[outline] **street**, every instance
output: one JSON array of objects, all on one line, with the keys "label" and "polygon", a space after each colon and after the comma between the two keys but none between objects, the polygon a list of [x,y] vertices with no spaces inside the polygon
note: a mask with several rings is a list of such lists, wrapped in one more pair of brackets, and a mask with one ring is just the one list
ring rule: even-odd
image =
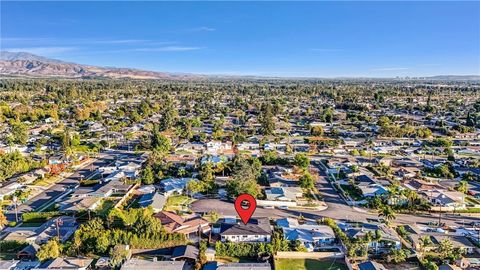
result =
[{"label": "street", "polygon": [[[348,206],[333,188],[330,183],[326,180],[326,177],[322,171],[320,177],[316,184],[317,188],[322,195],[324,200],[328,207],[326,210],[297,210],[291,209],[285,210],[277,209],[265,209],[258,206],[252,217],[268,217],[273,218],[298,217],[301,215],[305,218],[315,220],[320,219],[323,217],[328,217],[339,220],[349,220],[361,222],[369,222],[369,220],[375,220],[379,219],[378,214],[370,213],[366,209]],[[202,199],[192,203],[192,210],[195,212],[206,213],[210,211],[215,211],[224,216],[235,216],[236,213],[232,202],[215,199]],[[397,214],[394,222],[398,224],[421,224],[425,225],[430,222],[438,222],[438,214],[431,215],[429,214],[419,213],[417,214]],[[462,216],[443,213],[441,221],[450,226],[461,226],[469,223],[473,221],[480,221],[479,217]]]},{"label": "street", "polygon": [[[17,206],[19,218],[23,213],[42,210],[43,206],[53,202],[67,192],[69,188],[73,188],[77,186],[82,179],[88,179],[94,176],[98,168],[112,164],[120,155],[131,155],[121,151],[109,150],[111,151],[102,152],[96,157],[94,162],[89,165],[74,172],[73,174],[50,187],[34,197],[29,199],[26,203]],[[5,215],[9,221],[15,221],[15,212],[13,209],[6,212]]]}]

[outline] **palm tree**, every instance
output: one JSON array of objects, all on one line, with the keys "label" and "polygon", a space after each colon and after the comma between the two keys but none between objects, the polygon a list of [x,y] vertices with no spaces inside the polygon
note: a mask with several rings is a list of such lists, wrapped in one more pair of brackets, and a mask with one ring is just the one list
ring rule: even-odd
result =
[{"label": "palm tree", "polygon": [[414,213],[417,208],[416,203],[417,205],[417,199],[418,201],[419,197],[418,193],[415,192],[409,189],[405,189],[404,192],[403,191],[405,197],[407,198],[408,202],[408,208],[413,211],[414,211]]},{"label": "palm tree", "polygon": [[457,184],[459,185],[455,188],[460,192],[461,192],[465,194],[468,192],[468,182],[466,181],[461,181]]},{"label": "palm tree", "polygon": [[394,211],[390,206],[387,205],[380,209],[380,211],[378,215],[379,217],[383,217],[387,224],[388,223],[396,218],[396,215]]},{"label": "palm tree", "polygon": [[442,260],[452,257],[453,248],[453,244],[451,242],[448,238],[444,238],[446,239],[441,240],[438,246],[438,253],[439,253]]},{"label": "palm tree", "polygon": [[419,239],[419,248],[420,254],[423,258],[424,253],[426,252],[426,248],[430,246],[432,244],[431,240],[429,236],[424,236]]}]

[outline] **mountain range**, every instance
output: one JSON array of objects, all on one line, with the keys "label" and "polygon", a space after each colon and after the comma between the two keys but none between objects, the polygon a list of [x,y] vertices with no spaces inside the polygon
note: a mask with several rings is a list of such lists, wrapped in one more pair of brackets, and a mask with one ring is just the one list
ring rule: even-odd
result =
[{"label": "mountain range", "polygon": [[121,78],[144,79],[200,79],[206,77],[201,75],[185,74],[179,74],[163,72],[146,71],[137,69],[125,68],[100,67],[67,62],[59,60],[44,57],[25,52],[16,52],[0,51],[0,75],[37,77],[50,77],[73,78],[110,78],[114,79]]},{"label": "mountain range", "polygon": [[[116,79],[121,78],[144,79],[192,80],[214,78],[260,78],[256,76],[239,77],[241,76],[211,76],[196,74],[186,74],[162,72],[148,71],[129,68],[102,67],[72,63],[40,56],[26,52],[16,52],[0,51],[0,75],[7,76],[46,77],[69,78],[107,78]],[[453,81],[466,80],[480,80],[480,75],[441,75],[429,77],[420,77],[414,79],[431,80]]]}]

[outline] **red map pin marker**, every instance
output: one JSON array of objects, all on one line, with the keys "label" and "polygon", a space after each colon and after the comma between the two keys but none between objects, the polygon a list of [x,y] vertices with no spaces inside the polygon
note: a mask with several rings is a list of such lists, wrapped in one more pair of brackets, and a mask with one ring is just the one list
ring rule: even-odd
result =
[{"label": "red map pin marker", "polygon": [[[257,206],[256,200],[252,195],[248,194],[240,194],[236,199],[234,204],[235,206],[236,211],[240,217],[243,223],[246,225],[255,211]],[[242,207],[242,202],[245,202],[244,201],[248,202],[248,208],[246,208]]]}]

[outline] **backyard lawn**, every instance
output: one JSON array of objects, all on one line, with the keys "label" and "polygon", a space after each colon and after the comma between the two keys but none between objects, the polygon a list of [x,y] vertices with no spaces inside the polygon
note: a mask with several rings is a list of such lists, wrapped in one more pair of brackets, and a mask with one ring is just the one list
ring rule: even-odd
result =
[{"label": "backyard lawn", "polygon": [[312,270],[316,269],[329,270],[348,270],[347,266],[343,263],[343,259],[337,259],[339,262],[334,261],[329,259],[330,260],[306,259],[275,259],[275,269],[288,270]]},{"label": "backyard lawn", "polygon": [[165,205],[165,211],[176,211],[176,210],[180,211],[184,210],[184,207],[192,202],[192,199],[184,195],[179,195],[175,196],[171,196],[167,198],[167,201]]}]

